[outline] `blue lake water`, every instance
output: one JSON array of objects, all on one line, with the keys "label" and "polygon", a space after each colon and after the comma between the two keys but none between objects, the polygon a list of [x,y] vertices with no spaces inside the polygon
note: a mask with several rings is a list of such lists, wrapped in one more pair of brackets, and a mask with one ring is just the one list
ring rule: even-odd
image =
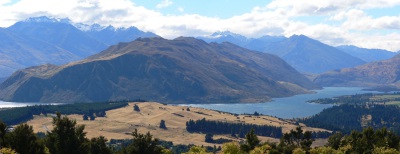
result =
[{"label": "blue lake water", "polygon": [[314,115],[322,111],[324,109],[333,106],[329,104],[321,104],[309,103],[306,101],[321,98],[329,98],[337,96],[346,95],[360,94],[365,93],[378,93],[374,91],[364,91],[359,87],[326,87],[321,90],[315,90],[316,93],[312,94],[306,94],[296,95],[291,97],[279,98],[274,98],[273,101],[264,103],[254,103],[240,104],[242,103],[234,104],[179,104],[185,106],[199,107],[204,108],[222,111],[239,114],[244,113],[253,113],[256,111],[263,114],[268,115],[274,116],[286,119],[306,117]]},{"label": "blue lake water", "polygon": [[[223,111],[228,112],[241,114],[242,113],[253,113],[256,111],[263,114],[268,115],[274,116],[287,119],[304,117],[311,116],[320,112],[324,109],[333,106],[328,104],[321,104],[309,103],[306,101],[321,98],[329,98],[337,96],[367,93],[377,93],[374,91],[364,91],[359,87],[326,87],[321,90],[315,90],[316,93],[312,94],[308,94],[296,95],[291,97],[279,98],[274,98],[273,101],[264,103],[250,103],[242,104],[244,103],[232,104],[179,104],[185,106],[191,106]],[[19,107],[30,106],[34,105],[47,104],[51,103],[24,103],[6,102],[0,101],[0,108]]]},{"label": "blue lake water", "polygon": [[0,101],[0,108],[5,108],[20,107],[30,106],[37,105],[58,105],[60,104],[46,103],[26,103],[12,102],[8,102]]}]

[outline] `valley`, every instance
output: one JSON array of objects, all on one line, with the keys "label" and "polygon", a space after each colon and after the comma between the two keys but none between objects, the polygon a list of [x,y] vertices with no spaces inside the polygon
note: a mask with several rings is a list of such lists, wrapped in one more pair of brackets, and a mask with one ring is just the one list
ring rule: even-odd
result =
[{"label": "valley", "polygon": [[[400,94],[400,62],[398,34],[394,25],[379,24],[369,12],[360,11],[366,6],[357,6],[360,20],[366,17],[375,29],[347,22],[354,19],[347,17],[356,11],[346,7],[347,12],[337,14],[336,6],[325,7],[309,5],[311,7],[298,12],[288,12],[275,0],[265,7],[254,6],[251,12],[225,19],[215,15],[212,19],[198,14],[193,15],[179,5],[178,12],[186,15],[171,13],[164,15],[164,8],[180,3],[164,0],[150,11],[139,2],[126,1],[118,3],[123,9],[94,10],[84,15],[78,12],[112,5],[100,1],[92,5],[90,1],[69,11],[74,12],[73,16],[58,12],[52,15],[45,11],[17,15],[6,27],[0,27],[0,153],[105,153],[162,154],[181,153],[193,154],[224,153],[238,154],[281,153],[289,154],[306,153],[314,154],[321,153],[400,153]],[[322,17],[317,25],[294,22],[307,15],[307,9],[312,10],[314,15]],[[0,2],[0,10],[7,6],[17,2]],[[335,28],[328,26],[331,21],[344,24]],[[276,28],[271,23],[279,20],[284,19]],[[384,26],[384,35],[378,32],[379,26]],[[298,13],[301,17],[287,17]],[[144,11],[140,13],[129,12],[137,10]],[[393,19],[384,17],[379,20]],[[282,7],[277,11],[273,7]],[[350,24],[355,27],[347,29]],[[398,20],[384,22],[393,23]]]}]

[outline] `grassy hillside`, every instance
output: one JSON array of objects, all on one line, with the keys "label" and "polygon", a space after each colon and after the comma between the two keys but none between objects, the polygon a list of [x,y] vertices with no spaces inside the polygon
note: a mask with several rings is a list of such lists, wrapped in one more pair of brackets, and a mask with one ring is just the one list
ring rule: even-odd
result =
[{"label": "grassy hillside", "polygon": [[[142,133],[150,131],[155,137],[167,141],[171,141],[175,144],[215,145],[204,142],[205,134],[193,133],[186,132],[186,122],[191,119],[196,120],[204,118],[210,120],[214,120],[232,122],[240,122],[263,125],[281,126],[284,133],[296,128],[294,122],[267,116],[260,116],[238,115],[205,109],[199,108],[193,108],[189,107],[190,111],[186,111],[187,107],[164,105],[159,103],[129,103],[129,106],[112,110],[106,112],[106,117],[99,117],[92,121],[83,121],[83,115],[68,115],[69,118],[76,119],[78,124],[86,126],[87,136],[90,138],[102,135],[109,139],[122,139],[131,138],[130,134],[134,129],[138,129]],[[36,132],[46,132],[47,129],[52,129],[52,118],[44,116],[37,116],[32,120],[28,121],[27,123],[32,126]],[[218,135],[214,136],[214,139],[223,138],[234,140],[241,140],[239,139],[233,138],[228,134],[226,135]],[[324,131],[326,130],[316,128],[304,127],[303,130],[316,131]],[[159,128],[160,122],[161,120],[165,120],[166,130]],[[264,141],[278,141],[278,139],[263,137],[259,137]],[[132,107],[136,104],[140,107],[140,112],[134,111]]]}]

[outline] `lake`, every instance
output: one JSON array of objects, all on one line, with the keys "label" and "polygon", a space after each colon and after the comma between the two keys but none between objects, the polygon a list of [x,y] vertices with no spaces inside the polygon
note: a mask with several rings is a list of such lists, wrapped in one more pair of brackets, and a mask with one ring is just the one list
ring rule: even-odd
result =
[{"label": "lake", "polygon": [[0,101],[0,108],[4,108],[19,107],[31,106],[36,105],[60,105],[60,103],[55,104],[53,103],[26,103],[8,102]]},{"label": "lake", "polygon": [[365,93],[378,93],[375,91],[363,91],[364,88],[356,87],[325,87],[321,90],[313,90],[317,93],[311,94],[306,94],[296,95],[291,97],[279,98],[274,98],[273,101],[264,103],[250,103],[244,104],[240,103],[234,104],[179,104],[185,106],[199,107],[204,108],[222,111],[240,114],[243,113],[250,113],[252,114],[256,111],[263,114],[268,115],[275,116],[281,118],[288,119],[306,117],[314,115],[320,112],[324,109],[333,106],[330,104],[321,104],[309,103],[306,101],[321,98],[329,98],[337,96],[346,95],[360,94]]},{"label": "lake", "polygon": [[[179,104],[185,106],[191,106],[223,111],[228,112],[241,114],[242,113],[253,113],[256,111],[263,114],[268,115],[274,116],[286,119],[306,117],[311,116],[318,113],[324,109],[333,106],[329,104],[321,104],[309,103],[306,101],[321,98],[329,98],[337,96],[367,93],[377,93],[374,91],[363,91],[364,88],[356,87],[326,87],[321,90],[315,90],[316,94],[306,94],[296,95],[291,97],[279,98],[274,98],[273,101],[264,103],[250,103],[242,104],[244,103],[230,104]],[[46,104],[50,103],[26,103],[4,102],[0,101],[0,108],[19,107],[30,106],[35,105]]]}]

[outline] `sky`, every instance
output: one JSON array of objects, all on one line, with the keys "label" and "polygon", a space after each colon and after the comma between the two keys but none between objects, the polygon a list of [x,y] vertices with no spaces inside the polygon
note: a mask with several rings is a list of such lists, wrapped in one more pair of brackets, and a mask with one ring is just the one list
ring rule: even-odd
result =
[{"label": "sky", "polygon": [[96,23],[105,26],[112,25],[116,27],[127,27],[134,26],[144,31],[151,31],[169,40],[180,36],[206,36],[218,31],[230,31],[251,38],[257,38],[265,35],[284,36],[298,35],[302,34],[332,46],[345,45],[355,45],[360,47],[385,49],[391,51],[400,51],[400,0],[0,0],[0,27],[7,27],[17,22],[31,17],[46,16],[58,18],[69,18],[72,22],[90,24]]}]

